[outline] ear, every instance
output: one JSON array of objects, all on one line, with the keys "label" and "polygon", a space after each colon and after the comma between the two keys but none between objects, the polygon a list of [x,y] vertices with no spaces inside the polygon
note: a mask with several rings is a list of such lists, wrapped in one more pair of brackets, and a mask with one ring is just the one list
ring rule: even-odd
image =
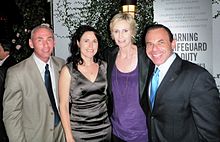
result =
[{"label": "ear", "polygon": [[6,55],[9,55],[9,51],[4,51]]},{"label": "ear", "polygon": [[29,44],[30,48],[34,49],[33,43],[31,39],[29,39]]},{"label": "ear", "polygon": [[54,39],[54,49],[56,46],[56,41]]},{"label": "ear", "polygon": [[173,51],[176,47],[176,40],[173,40],[171,44]]},{"label": "ear", "polygon": [[77,45],[80,49],[80,45],[78,39],[77,41]]}]

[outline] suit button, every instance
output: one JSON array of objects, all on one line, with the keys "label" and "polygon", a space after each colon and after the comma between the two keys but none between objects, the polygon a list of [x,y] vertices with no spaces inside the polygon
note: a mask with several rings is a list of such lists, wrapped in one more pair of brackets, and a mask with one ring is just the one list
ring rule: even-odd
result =
[{"label": "suit button", "polygon": [[51,131],[53,131],[52,127],[50,130]]},{"label": "suit button", "polygon": [[55,113],[51,112],[51,116],[52,115]]}]

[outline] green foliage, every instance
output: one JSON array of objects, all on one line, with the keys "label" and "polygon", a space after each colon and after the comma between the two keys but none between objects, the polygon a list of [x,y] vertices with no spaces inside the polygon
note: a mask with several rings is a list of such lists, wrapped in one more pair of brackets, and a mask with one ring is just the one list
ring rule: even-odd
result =
[{"label": "green foliage", "polygon": [[60,0],[57,4],[57,8],[55,11],[55,15],[58,19],[59,23],[60,22],[68,29],[69,35],[72,35],[77,28],[81,25],[84,24],[92,26],[96,28],[100,33],[103,37],[103,42],[104,40],[107,45],[112,45],[112,41],[110,38],[109,29],[108,31],[109,19],[115,14],[119,11],[120,6],[119,1],[105,0],[91,0],[93,1],[88,0],[80,1],[76,1],[72,3],[66,0]]},{"label": "green foliage", "polygon": [[[76,29],[82,24],[86,24],[95,27],[100,33],[106,45],[111,47],[114,44],[110,37],[109,24],[111,18],[117,13],[121,11],[121,7],[120,0],[84,0],[83,2],[79,0],[72,3],[67,0],[59,0],[57,4],[57,8],[55,11],[55,15],[58,20],[58,22],[60,22],[68,29],[69,35],[73,34],[75,30]],[[153,22],[153,0],[138,0],[137,3],[137,12],[135,16],[135,18],[137,22],[137,29],[138,27],[137,36],[137,40],[141,40],[141,39],[145,25],[146,25]]]},{"label": "green foliage", "polygon": [[147,25],[149,25],[153,23],[154,19],[153,14],[154,16],[153,9],[153,1],[155,0],[137,0],[137,11],[135,17],[137,24],[137,33],[136,37],[137,41],[142,42],[143,35],[144,33],[144,29],[145,29]]},{"label": "green foliage", "polygon": [[33,51],[32,50],[29,46],[28,41],[30,37],[30,32],[32,29],[34,27],[41,24],[42,23],[50,23],[50,10],[49,3],[44,0],[25,1],[21,0],[17,0],[16,3],[22,16],[23,16],[23,22],[18,24],[13,25],[13,30],[15,35],[12,41],[17,49],[14,54],[13,54],[18,61],[20,61],[30,56]]},{"label": "green foliage", "polygon": [[[216,10],[218,11],[214,12],[213,18],[215,18],[215,19],[220,16],[220,10]],[[212,0],[212,4],[219,4],[220,2],[220,0]]]}]

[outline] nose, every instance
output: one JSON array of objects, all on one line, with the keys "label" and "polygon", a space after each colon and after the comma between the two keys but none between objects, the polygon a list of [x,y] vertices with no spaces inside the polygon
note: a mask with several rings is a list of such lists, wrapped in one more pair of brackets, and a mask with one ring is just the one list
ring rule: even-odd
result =
[{"label": "nose", "polygon": [[158,49],[158,45],[157,44],[153,44],[152,46],[152,50],[157,50]]},{"label": "nose", "polygon": [[43,45],[46,47],[50,46],[49,45],[49,41],[45,40],[44,42],[43,40]]},{"label": "nose", "polygon": [[120,39],[123,35],[123,33],[121,32],[119,32],[119,37]]},{"label": "nose", "polygon": [[89,48],[93,48],[93,42],[90,42],[89,44]]}]

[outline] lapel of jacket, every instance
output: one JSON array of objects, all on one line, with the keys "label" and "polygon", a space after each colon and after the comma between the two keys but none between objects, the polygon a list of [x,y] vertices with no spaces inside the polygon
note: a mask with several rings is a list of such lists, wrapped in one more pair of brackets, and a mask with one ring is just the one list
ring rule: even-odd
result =
[{"label": "lapel of jacket", "polygon": [[57,99],[58,101],[58,82],[60,71],[61,69],[59,63],[53,58],[55,57],[51,57],[51,63],[53,66],[54,71],[55,83],[56,87],[55,85],[56,91],[57,92],[54,92]]},{"label": "lapel of jacket", "polygon": [[138,50],[138,65],[139,79],[138,77],[139,83],[139,91],[140,99],[144,96],[142,95],[147,95],[147,92],[145,91],[146,89],[144,88],[148,87],[145,85],[147,85],[147,81],[149,76],[149,70],[150,72],[149,67],[151,66],[150,61],[147,56],[145,52],[145,48],[139,47]]},{"label": "lapel of jacket", "polygon": [[47,98],[47,101],[50,102],[49,98],[47,94],[47,91],[45,86],[44,81],[39,70],[35,61],[34,62],[33,53],[32,56],[30,56],[27,63],[29,68],[31,68],[31,70],[29,70],[30,75],[32,76],[33,80],[34,81],[36,85],[35,87],[39,93],[40,95],[44,95],[43,98]]},{"label": "lapel of jacket", "polygon": [[118,52],[118,47],[114,49],[115,50],[110,51],[108,55],[109,55],[108,58],[108,68],[107,71],[108,69],[107,75],[108,73],[107,78],[108,76],[108,82],[109,90],[112,90],[111,76],[113,68],[115,64],[116,57]]},{"label": "lapel of jacket", "polygon": [[175,60],[174,61],[171,65],[163,79],[158,88],[157,93],[155,100],[155,104],[153,110],[156,110],[157,108],[157,104],[163,96],[164,94],[165,96],[167,91],[168,93],[169,87],[170,89],[173,85],[181,70],[182,59],[176,54],[177,55]]},{"label": "lapel of jacket", "polygon": [[146,91],[145,90],[146,95],[146,99],[144,100],[147,100],[147,107],[149,112],[151,112],[151,107],[150,103],[151,105],[149,97],[150,96],[149,91],[149,87],[153,74],[155,66],[152,61],[150,61],[150,65],[148,75],[147,81],[145,89]]}]

